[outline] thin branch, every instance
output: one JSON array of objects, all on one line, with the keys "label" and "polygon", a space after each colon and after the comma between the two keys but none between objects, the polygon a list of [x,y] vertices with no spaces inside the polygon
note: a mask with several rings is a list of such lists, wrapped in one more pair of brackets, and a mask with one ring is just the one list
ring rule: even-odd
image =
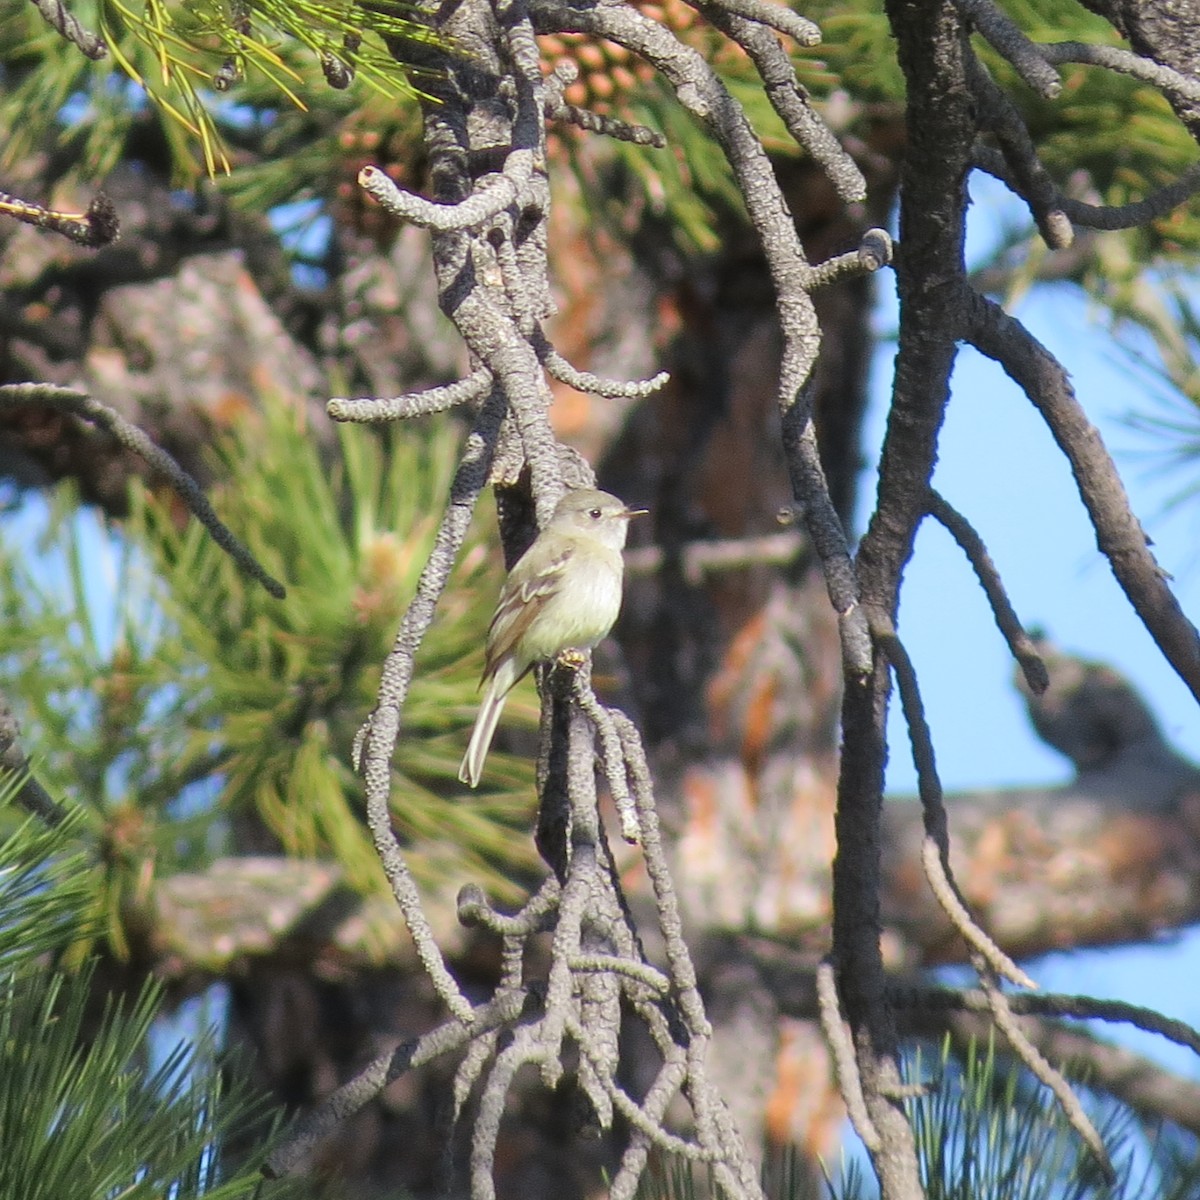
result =
[{"label": "thin branch", "polygon": [[[609,1191],[609,1200],[633,1200],[655,1139],[649,1132],[635,1127],[630,1137]],[[641,1105],[641,1111],[649,1121],[660,1126],[670,1102],[677,1094],[686,1076],[686,1061],[682,1049],[673,1047]]]},{"label": "thin branch", "polygon": [[986,969],[980,974],[984,984],[983,988],[994,1023],[1003,1035],[1018,1058],[1034,1076],[1052,1091],[1068,1122],[1090,1149],[1107,1183],[1112,1184],[1116,1182],[1116,1174],[1103,1142],[1074,1090],[1065,1078],[1032,1043],[1018,1024],[1008,1002],[1008,997],[1001,991],[995,978]]},{"label": "thin branch", "polygon": [[565,102],[563,98],[563,88],[579,79],[578,65],[567,58],[557,63],[553,72],[545,81],[543,108],[547,120],[568,123],[586,131],[635,144],[661,149],[666,147],[666,139],[662,134],[645,126],[631,123]]},{"label": "thin branch", "polygon": [[[597,1072],[615,1109],[639,1132],[652,1144],[669,1153],[677,1154],[690,1161],[701,1162],[712,1162],[715,1157],[713,1152],[671,1133],[663,1127],[661,1114],[655,1115],[648,1113],[606,1074]],[[588,1048],[590,1038],[585,1026],[578,1022],[573,1021],[569,1024],[567,1032],[578,1044],[585,1061],[592,1062]]]},{"label": "thin branch", "polygon": [[714,1161],[714,1174],[719,1184],[730,1196],[761,1197],[762,1191],[743,1144],[706,1074],[706,1055],[712,1032],[699,991],[694,966],[684,937],[679,906],[661,838],[650,773],[639,733],[627,716],[617,710],[609,711],[621,740],[639,819],[643,855],[656,902],[660,929],[681,1014],[689,1033],[686,1044],[687,1084],[701,1146],[721,1149]]},{"label": "thin branch", "polygon": [[946,916],[973,952],[998,974],[1023,987],[1034,989],[1038,986],[977,924],[964,903],[944,857],[932,835],[922,840],[921,861],[930,888]]},{"label": "thin branch", "polygon": [[538,1045],[533,1026],[523,1026],[515,1029],[511,1042],[495,1057],[483,1089],[474,1123],[470,1164],[470,1200],[496,1200],[493,1173],[496,1148],[508,1094],[517,1071],[524,1065],[541,1059],[545,1051]]},{"label": "thin branch", "polygon": [[83,213],[64,213],[24,201],[0,191],[0,212],[32,226],[58,233],[84,248],[95,249],[114,243],[120,235],[120,223],[115,206],[104,193],[98,192]]},{"label": "thin branch", "polygon": [[89,59],[96,61],[104,59],[108,53],[108,46],[102,37],[83,28],[77,20],[67,9],[62,0],[33,0],[34,5],[47,23],[69,42],[73,44]]},{"label": "thin branch", "polygon": [[488,239],[494,251],[506,297],[508,311],[516,327],[525,338],[531,337],[535,324],[534,298],[526,286],[514,241],[514,225],[511,212],[506,211],[497,216],[488,232]]},{"label": "thin branch", "polygon": [[[1186,169],[1176,181],[1163,187],[1140,200],[1117,206],[1095,205],[1066,196],[1054,186],[1052,206],[1074,224],[1093,229],[1112,231],[1139,227],[1166,215],[1200,191],[1200,162]],[[1007,158],[990,147],[980,145],[973,151],[973,164],[1003,183],[1032,206],[1032,201],[1023,189],[1022,183],[1009,168]]]},{"label": "thin branch", "polygon": [[1024,82],[1044,99],[1054,99],[1061,93],[1062,85],[1057,73],[1044,56],[1042,47],[1032,42],[1016,24],[991,0],[953,0],[963,15],[996,51],[1012,65]]},{"label": "thin branch", "polygon": [[600,704],[591,687],[590,668],[586,665],[575,674],[575,696],[600,739],[605,776],[618,814],[623,839],[630,844],[637,844],[640,835],[637,812],[629,791],[623,747],[614,722],[612,712]]},{"label": "thin branch", "polygon": [[453,1013],[463,1020],[469,1019],[472,1008],[448,970],[422,908],[419,894],[392,826],[389,800],[391,787],[391,759],[400,731],[400,714],[410,686],[416,651],[429,627],[463,541],[478,498],[489,474],[504,406],[498,391],[494,390],[478,415],[475,429],[468,438],[450,490],[449,501],[414,596],[405,613],[393,648],[384,663],[375,709],[356,736],[351,758],[365,780],[368,825],[386,875],[405,919],[419,957],[436,990]]},{"label": "thin branch", "polygon": [[391,398],[353,398],[334,397],[327,402],[326,411],[330,418],[337,421],[363,423],[383,423],[436,413],[473,402],[486,394],[492,383],[491,373],[485,369],[480,369],[453,383]]},{"label": "thin branch", "polygon": [[813,107],[808,94],[797,79],[794,65],[770,29],[742,9],[768,9],[774,13],[793,15],[791,10],[775,4],[760,4],[753,0],[717,0],[699,6],[717,28],[746,51],[763,81],[765,92],[772,106],[796,141],[809,153],[833,185],[843,203],[856,204],[866,200],[867,186],[861,170]]},{"label": "thin branch", "polygon": [[19,723],[6,696],[0,694],[0,772],[9,773],[20,781],[14,798],[25,810],[51,828],[62,826],[68,811],[54,800],[33,774],[30,762],[21,749],[18,740],[20,733]]},{"label": "thin branch", "polygon": [[1115,577],[1152,637],[1193,695],[1200,701],[1200,635],[1184,614],[1149,546],[1149,540],[1130,507],[1123,483],[1099,435],[1086,416],[1060,363],[1018,322],[997,305],[964,286],[962,294],[966,336],[977,349],[998,362],[1038,409],[1068,461],[1096,534],[1099,548],[1108,560]]},{"label": "thin branch", "polygon": [[712,3],[692,3],[698,12],[711,16],[714,11],[727,13],[761,25],[792,38],[802,47],[815,47],[821,43],[822,37],[819,26],[789,9],[763,0],[712,0]]},{"label": "thin branch", "polygon": [[998,627],[1014,658],[1020,665],[1029,688],[1036,695],[1041,695],[1049,685],[1047,670],[1035,643],[1025,630],[1010,601],[1003,583],[982,539],[967,519],[959,513],[935,490],[930,489],[929,513],[946,528],[967,557],[982,587]]},{"label": "thin branch", "polygon": [[27,404],[44,405],[80,416],[104,430],[120,444],[139,456],[153,469],[165,477],[189,509],[221,549],[230,556],[242,571],[256,580],[277,600],[286,596],[285,588],[269,574],[254,556],[218,517],[201,488],[170,454],[154,443],[145,433],[114,410],[81,391],[46,384],[23,383],[0,386],[0,403],[12,405]]},{"label": "thin branch", "polygon": [[854,1128],[868,1150],[876,1152],[882,1147],[882,1140],[867,1108],[852,1038],[842,1015],[834,970],[829,961],[821,961],[816,970],[816,990],[821,1028],[832,1057],[840,1094],[847,1107],[847,1113]]},{"label": "thin branch", "polygon": [[551,376],[570,387],[582,392],[615,399],[643,399],[661,389],[670,379],[669,373],[663,370],[646,380],[623,381],[605,378],[576,368],[556,350],[539,327],[534,334],[533,343],[542,364]]},{"label": "thin branch", "polygon": [[653,992],[666,995],[670,988],[670,980],[661,972],[649,964],[627,958],[610,955],[579,955],[570,960],[571,969],[578,972],[588,973],[607,972],[624,976],[643,984]]},{"label": "thin branch", "polygon": [[[1125,1023],[1163,1037],[1200,1055],[1200,1031],[1185,1022],[1169,1018],[1152,1008],[1083,995],[1059,993],[1028,992],[1007,996],[1010,1007],[1016,1014]],[[897,1005],[937,1009],[987,1010],[988,1002],[983,991],[897,984],[889,988],[889,994]]]},{"label": "thin branch", "polygon": [[687,583],[699,586],[706,574],[763,566],[787,565],[800,557],[807,545],[806,538],[797,532],[787,531],[743,538],[707,539],[685,542],[669,554],[656,544],[635,548],[625,553],[626,572],[632,576],[653,575],[669,560],[678,562]]},{"label": "thin branch", "polygon": [[[1038,1019],[1027,1022],[1023,1032],[1045,1057],[1060,1064],[1066,1075],[1093,1089],[1103,1089],[1147,1118],[1169,1120],[1194,1133],[1200,1133],[1200,1089],[1194,1081],[1172,1073],[1146,1057],[1101,1039],[1090,1031],[1070,1028],[1058,1020]],[[905,1014],[904,1022],[915,1034],[939,1037],[948,1028],[960,1046],[985,1040],[993,1023],[986,995],[978,989],[965,990],[904,984],[889,985],[889,998]],[[1023,993],[1006,997],[1013,1013],[1052,1018],[1056,1012],[1078,1006],[1079,1011],[1067,1015],[1098,1018],[1114,1003],[1083,997]],[[1164,1018],[1154,1011],[1126,1005],[1116,1006],[1132,1011],[1133,1023],[1156,1032]],[[1171,1038],[1200,1052],[1194,1030],[1189,1038]]]},{"label": "thin branch", "polygon": [[388,212],[419,227],[443,233],[482,226],[494,218],[517,199],[522,186],[532,173],[532,160],[528,151],[513,150],[504,172],[492,176],[471,196],[455,204],[445,204],[433,202],[401,189],[379,167],[367,166],[359,172],[358,183]]},{"label": "thin branch", "polygon": [[1053,64],[1074,63],[1098,66],[1134,77],[1151,84],[1166,93],[1196,102],[1200,100],[1200,80],[1185,75],[1173,69],[1119,47],[1072,42],[1040,44],[1037,51],[1048,62]]},{"label": "thin branch", "polygon": [[526,936],[551,929],[560,896],[560,884],[554,876],[548,876],[516,915],[509,916],[499,913],[488,904],[481,888],[476,884],[470,883],[463,886],[457,898],[457,915],[460,922],[466,928],[480,927],[505,937]]},{"label": "thin branch", "polygon": [[872,631],[891,665],[896,678],[918,778],[918,786],[926,835],[922,844],[921,860],[933,894],[960,935],[993,969],[1019,986],[1036,988],[1036,983],[1010,959],[974,920],[961,896],[949,864],[948,822],[931,735],[925,715],[915,669],[890,620],[881,614],[871,617]]},{"label": "thin branch", "polygon": [[972,56],[967,61],[967,79],[979,110],[979,125],[995,134],[1015,182],[1014,189],[1028,205],[1044,241],[1053,250],[1065,249],[1073,243],[1074,233],[1063,207],[1061,192],[1040,159],[1023,119],[1011,100],[995,82],[984,65]]},{"label": "thin branch", "polygon": [[813,266],[808,279],[809,286],[815,290],[833,283],[874,273],[883,267],[891,264],[893,257],[893,246],[891,236],[883,229],[873,228],[863,233],[858,249],[833,257]]},{"label": "thin branch", "polygon": [[286,1139],[267,1159],[263,1169],[269,1178],[278,1178],[294,1170],[331,1130],[355,1114],[404,1073],[468,1045],[483,1035],[515,1021],[533,994],[528,992],[509,992],[471,1010],[467,1021],[454,1019],[375,1058],[352,1079],[325,1098],[316,1109],[296,1123]]}]

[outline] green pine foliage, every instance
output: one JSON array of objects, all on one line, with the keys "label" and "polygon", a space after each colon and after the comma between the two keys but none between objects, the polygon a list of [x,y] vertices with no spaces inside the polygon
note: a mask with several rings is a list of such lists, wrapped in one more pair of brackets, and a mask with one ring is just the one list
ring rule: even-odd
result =
[{"label": "green pine foliage", "polygon": [[[1114,1099],[1082,1091],[1085,1104],[1117,1171],[1116,1183],[1107,1185],[1090,1154],[1047,1089],[997,1056],[994,1042],[985,1047],[972,1044],[959,1060],[944,1043],[936,1067],[936,1083],[926,1095],[909,1103],[924,1187],[930,1200],[1135,1200],[1152,1195],[1161,1200],[1185,1200],[1199,1194],[1200,1168],[1194,1138],[1178,1130],[1144,1128],[1134,1112]],[[926,1076],[919,1049],[909,1060],[911,1077],[916,1081]]]},{"label": "green pine foliage", "polygon": [[34,1200],[128,1200],[263,1197],[299,1194],[293,1185],[267,1185],[258,1172],[269,1138],[253,1159],[233,1167],[221,1157],[225,1138],[252,1125],[269,1128],[267,1109],[240,1086],[230,1083],[228,1065],[219,1063],[207,1032],[167,1050],[157,1021],[163,1009],[160,989],[148,983],[132,1001],[102,997],[93,963],[72,971],[61,965],[89,934],[90,891],[87,864],[94,854],[84,819],[77,811],[55,830],[13,816],[11,804],[17,781],[8,777],[0,787],[0,822],[7,829],[0,843],[0,1196]]},{"label": "green pine foliage", "polygon": [[[118,533],[60,491],[42,519],[0,529],[0,678],[23,722],[23,737],[43,784],[77,804],[96,850],[85,865],[93,915],[113,949],[122,954],[147,918],[157,877],[201,868],[216,853],[238,853],[245,819],[287,853],[336,860],[363,895],[387,888],[365,825],[360,783],[349,766],[352,738],[373,705],[379,674],[433,538],[459,451],[460,432],[450,419],[384,433],[343,427],[323,452],[302,417],[282,403],[265,401],[261,417],[247,415],[225,443],[217,508],[289,590],[281,603],[244,578],[198,525],[184,522],[173,495],[138,494],[133,516]],[[537,868],[532,847],[534,688],[526,682],[511,697],[504,724],[525,742],[522,754],[492,753],[480,791],[468,795],[456,776],[477,704],[484,632],[501,582],[500,559],[483,519],[472,532],[420,657],[394,764],[393,819],[420,882],[445,897],[472,880],[505,902],[517,899]]]},{"label": "green pine foliage", "polygon": [[[195,522],[181,528],[169,499],[144,496],[131,527],[165,584],[160,601],[172,628],[156,653],[156,681],[163,690],[186,680],[184,734],[176,770],[212,783],[217,810],[232,818],[251,811],[290,854],[335,858],[362,892],[384,887],[381,869],[366,829],[359,782],[349,766],[352,738],[373,705],[380,670],[434,539],[457,459],[461,432],[451,419],[377,433],[344,425],[337,430],[336,451],[321,454],[314,432],[294,410],[268,399],[259,418],[247,414],[224,443],[220,511],[289,591],[282,603],[245,578]],[[480,523],[474,528],[420,655],[393,766],[393,824],[413,852],[413,867],[422,883],[444,890],[474,879],[507,901],[518,897],[532,870],[533,765],[529,755],[491,755],[482,789],[468,796],[456,776],[477,703],[484,634],[501,580],[499,562]],[[505,709],[509,725],[533,730],[538,713],[528,684]]]},{"label": "green pine foliage", "polygon": [[[1048,1090],[996,1054],[994,1045],[970,1045],[961,1058],[948,1041],[928,1055],[918,1046],[906,1058],[906,1075],[914,1082],[928,1082],[926,1093],[905,1103],[914,1129],[922,1186],[928,1200],[1165,1200],[1193,1200],[1200,1192],[1200,1160],[1195,1137],[1172,1126],[1145,1127],[1131,1110],[1112,1099],[1085,1094],[1086,1104],[1115,1165],[1118,1180],[1109,1186]],[[712,1194],[705,1168],[694,1168],[677,1158],[663,1158],[642,1178],[638,1200],[694,1200]],[[787,1152],[763,1174],[767,1200],[816,1200],[810,1175]],[[866,1200],[877,1195],[877,1184],[863,1171],[861,1158],[845,1157],[837,1176],[827,1173],[821,1194],[828,1200]]]},{"label": "green pine foliage", "polygon": [[201,172],[211,175],[232,170],[227,124],[246,125],[247,110],[307,109],[331,91],[321,63],[332,58],[354,69],[358,104],[366,88],[397,102],[408,102],[419,93],[420,74],[394,56],[387,46],[429,41],[429,31],[411,18],[411,6],[400,0],[383,0],[364,6],[336,0],[179,0],[92,0],[70,5],[72,14],[90,31],[101,34],[110,48],[107,58],[93,63],[49,27],[32,6],[19,0],[0,0],[0,118],[6,131],[0,164],[5,169],[56,142],[70,145],[77,171],[88,180],[102,179],[120,161],[132,123],[149,113],[164,136],[179,182],[194,182]]},{"label": "green pine foliage", "polygon": [[[76,937],[91,906],[87,877],[87,857],[79,841],[83,823],[76,811],[57,829],[46,829],[36,818],[13,818],[0,845],[0,980],[40,956],[57,954]],[[0,814],[13,814],[12,803],[21,781],[10,773],[0,771]]]}]

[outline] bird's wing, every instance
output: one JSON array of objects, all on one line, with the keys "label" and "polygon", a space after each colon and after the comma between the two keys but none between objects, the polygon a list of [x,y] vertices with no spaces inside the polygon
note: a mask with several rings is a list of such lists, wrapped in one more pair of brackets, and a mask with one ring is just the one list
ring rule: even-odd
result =
[{"label": "bird's wing", "polygon": [[[539,555],[527,564],[524,558],[516,565],[506,581],[488,631],[483,679],[489,679],[501,662],[513,654],[530,626],[548,600],[558,592],[562,584],[564,570],[574,551],[573,545],[566,545],[546,559]],[[532,664],[521,664],[519,679]]]}]

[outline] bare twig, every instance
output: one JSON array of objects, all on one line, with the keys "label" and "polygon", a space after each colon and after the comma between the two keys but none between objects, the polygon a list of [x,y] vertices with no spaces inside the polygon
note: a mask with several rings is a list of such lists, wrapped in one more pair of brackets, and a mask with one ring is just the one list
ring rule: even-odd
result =
[{"label": "bare twig", "polygon": [[334,397],[327,402],[326,411],[332,420],[361,423],[383,423],[436,413],[476,401],[488,392],[492,381],[491,372],[481,369],[454,383],[431,388],[425,391],[389,398],[350,398]]},{"label": "bare twig", "polygon": [[[806,544],[804,536],[796,532],[788,531],[744,538],[706,539],[687,542],[673,552],[681,567],[684,579],[697,586],[706,574],[742,569],[748,567],[782,565],[795,561],[802,553]],[[627,573],[634,576],[649,575],[660,569],[670,556],[660,546],[651,545],[627,550],[625,557]]]},{"label": "bare twig", "polygon": [[670,379],[669,373],[663,370],[646,380],[625,381],[609,379],[575,368],[551,344],[539,327],[535,332],[533,342],[540,360],[550,375],[567,385],[579,391],[614,399],[642,399],[661,389]]},{"label": "bare twig", "polygon": [[1053,64],[1074,63],[1098,66],[1136,78],[1153,85],[1165,93],[1193,101],[1200,101],[1200,81],[1154,61],[1119,47],[1072,42],[1040,44],[1037,51],[1046,61]]},{"label": "bare twig", "polygon": [[421,962],[445,1003],[460,1019],[469,1020],[472,1008],[446,967],[420,903],[419,895],[390,821],[391,757],[399,735],[401,712],[412,678],[415,653],[432,619],[490,469],[502,413],[502,401],[495,390],[481,410],[465,448],[451,487],[449,502],[414,597],[405,614],[393,648],[385,660],[375,709],[354,740],[353,758],[365,781],[368,825],[393,892],[408,925]]},{"label": "bare twig", "polygon": [[[1142,1006],[1083,995],[1038,992],[1007,995],[1008,1006],[1017,1014],[1126,1023],[1163,1037],[1200,1055],[1200,1032],[1185,1022],[1165,1017],[1155,1010]],[[888,989],[896,1003],[909,1007],[926,1007],[936,1009],[962,1009],[980,1011],[987,1008],[987,998],[981,991],[897,984]]]},{"label": "bare twig", "polygon": [[428,1033],[375,1058],[356,1076],[327,1097],[318,1108],[297,1123],[285,1141],[267,1159],[263,1172],[270,1177],[277,1178],[293,1171],[330,1130],[359,1111],[393,1081],[409,1070],[466,1046],[481,1036],[515,1021],[530,998],[528,993],[507,992],[470,1011],[468,1019],[447,1021]]},{"label": "bare twig", "polygon": [[493,176],[488,182],[468,198],[456,204],[443,204],[432,202],[401,189],[378,167],[365,166],[359,173],[359,185],[392,215],[423,228],[444,233],[481,226],[494,218],[517,199],[522,185],[527,182],[533,168],[529,152],[513,150],[513,169]]},{"label": "bare twig", "polygon": [[694,3],[697,10],[710,16],[714,13],[726,13],[766,27],[792,38],[800,45],[806,47],[815,47],[821,43],[821,32],[819,26],[791,10],[764,0],[714,0],[708,3]]},{"label": "bare twig", "polygon": [[858,249],[834,257],[812,267],[809,277],[809,286],[814,289],[847,279],[873,273],[892,262],[893,247],[890,235],[884,229],[872,228],[862,235]]},{"label": "bare twig", "polygon": [[576,698],[600,739],[602,760],[606,778],[620,822],[622,836],[627,843],[636,844],[639,840],[638,817],[629,791],[623,749],[611,712],[600,704],[591,687],[590,670],[586,667],[576,673]]},{"label": "bare twig", "polygon": [[1062,85],[1057,73],[1044,56],[1042,47],[1032,42],[1016,24],[991,0],[955,0],[956,5],[967,19],[1000,55],[1009,61],[1025,83],[1045,99],[1054,99],[1061,93]]},{"label": "bare twig", "polygon": [[141,430],[112,409],[85,393],[72,389],[42,384],[24,383],[0,386],[0,403],[45,405],[80,416],[104,430],[124,447],[137,454],[153,469],[165,477],[221,549],[230,556],[243,572],[256,580],[275,598],[282,599],[286,594],[283,585],[274,579],[215,513],[201,488],[170,454],[157,445]]},{"label": "bare twig", "polygon": [[[1167,1119],[1194,1133],[1200,1133],[1200,1089],[1194,1081],[1168,1071],[1149,1058],[1102,1040],[1089,1030],[1071,1029],[1058,1020],[1040,1019],[1025,1022],[1023,1033],[1048,1060],[1061,1064],[1064,1073],[1091,1088],[1101,1088],[1149,1119]],[[896,983],[889,986],[889,996],[902,1014],[903,1023],[915,1032],[939,1037],[947,1028],[962,1047],[986,1039],[992,1023],[988,997],[979,989],[955,989]],[[1113,1020],[1130,1019],[1141,1027],[1155,1032],[1165,1019],[1151,1010],[1083,997],[1023,993],[1006,996],[1010,1009],[1016,1014],[1052,1017],[1057,1014],[1104,1018],[1109,1007],[1126,1010],[1125,1016],[1115,1012]],[[1194,1030],[1171,1038],[1200,1052]]]},{"label": "bare twig", "polygon": [[[1183,172],[1176,181],[1163,187],[1140,200],[1117,206],[1091,204],[1066,196],[1053,185],[1053,193],[1041,193],[1050,197],[1050,205],[1068,220],[1083,227],[1111,231],[1140,227],[1167,214],[1193,196],[1200,188],[1200,164],[1195,164]],[[1007,158],[986,146],[977,146],[973,153],[973,164],[998,179],[1032,205],[1032,200],[1023,189],[1023,184],[1009,167]]]},{"label": "bare twig", "polygon": [[457,916],[463,927],[481,927],[506,937],[513,936],[525,937],[551,928],[560,893],[560,884],[554,876],[548,876],[516,915],[509,916],[496,912],[487,902],[482,890],[475,884],[464,885],[457,898]]},{"label": "bare twig", "polygon": [[[979,125],[995,134],[1015,182],[1015,189],[1028,205],[1044,241],[1052,249],[1065,249],[1073,243],[1074,232],[1063,208],[1061,193],[1039,158],[1025,123],[1011,100],[994,81],[984,65],[972,56],[968,61],[967,78],[979,109]],[[989,0],[978,0],[985,5]]]},{"label": "bare twig", "polygon": [[840,1093],[847,1107],[847,1113],[855,1130],[867,1148],[876,1152],[882,1147],[882,1140],[867,1108],[852,1038],[843,1017],[837,992],[836,977],[831,963],[824,961],[817,967],[816,982],[818,1005],[821,1027],[832,1057]]},{"label": "bare twig", "polygon": [[545,82],[544,112],[548,120],[564,122],[590,132],[639,145],[650,146],[658,149],[665,148],[666,140],[661,133],[644,126],[634,124],[563,101],[563,87],[579,78],[578,66],[570,60],[561,60]]},{"label": "bare twig", "polygon": [[1018,1058],[1032,1074],[1052,1091],[1068,1122],[1090,1149],[1106,1181],[1111,1185],[1116,1182],[1116,1175],[1102,1140],[1072,1087],[1059,1071],[1037,1049],[1019,1026],[1009,1005],[1008,998],[999,988],[998,982],[985,966],[980,972],[983,989],[994,1022]]},{"label": "bare twig", "polygon": [[1064,368],[1022,325],[992,302],[963,286],[962,304],[968,338],[983,353],[999,362],[1035,405],[1067,458],[1101,548],[1120,586],[1167,659],[1196,698],[1200,701],[1200,636],[1182,610],[1150,548],[1148,538],[1130,508],[1125,489],[1099,435],[1078,402]]},{"label": "bare twig", "polygon": [[1012,606],[1003,583],[982,539],[967,520],[937,492],[931,489],[929,512],[952,536],[967,557],[978,579],[990,606],[997,625],[1013,656],[1020,665],[1029,688],[1036,695],[1043,694],[1049,682],[1045,665],[1035,643],[1025,630]]},{"label": "bare twig", "polygon": [[963,902],[957,886],[949,872],[948,865],[934,837],[928,836],[922,840],[921,861],[931,889],[948,919],[978,957],[998,974],[1023,987],[1034,989],[1038,986],[977,924]]},{"label": "bare twig", "polygon": [[1034,981],[1011,960],[974,920],[961,896],[950,867],[948,821],[931,736],[925,716],[915,669],[890,620],[879,614],[871,617],[872,631],[891,664],[896,678],[916,769],[926,835],[922,845],[921,859],[931,890],[951,922],[970,947],[995,971],[1020,986],[1036,988]]},{"label": "bare twig", "polygon": [[837,190],[844,204],[855,204],[866,199],[866,182],[859,168],[812,106],[809,96],[796,77],[794,66],[766,22],[762,22],[745,9],[765,9],[792,17],[791,10],[775,4],[763,4],[755,0],[739,0],[732,4],[725,0],[716,0],[700,6],[716,27],[745,49],[762,78],[767,97],[791,134],[812,156]]},{"label": "bare twig", "polygon": [[104,193],[97,193],[84,213],[64,213],[21,200],[7,193],[0,192],[0,214],[8,215],[27,224],[61,234],[78,245],[95,250],[116,241],[120,234],[119,219],[114,205]]}]

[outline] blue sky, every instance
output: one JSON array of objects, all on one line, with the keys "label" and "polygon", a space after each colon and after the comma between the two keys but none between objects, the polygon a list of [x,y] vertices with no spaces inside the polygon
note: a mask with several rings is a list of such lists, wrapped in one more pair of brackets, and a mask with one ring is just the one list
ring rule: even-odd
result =
[{"label": "blue sky", "polygon": [[[1066,650],[1107,662],[1134,681],[1156,713],[1168,738],[1185,756],[1200,762],[1200,708],[1152,643],[1101,557],[1065,460],[1032,405],[995,364],[968,348],[959,355],[934,484],[983,536],[1025,627],[1038,626]],[[927,520],[905,576],[899,630],[918,670],[943,783],[948,792],[1067,781],[1071,765],[1035,737],[1011,679],[1013,664],[967,561],[945,531]],[[1069,370],[1082,404],[1113,454],[1161,565],[1174,576],[1176,593],[1192,621],[1200,622],[1200,497],[1169,511],[1168,502],[1188,480],[1182,472],[1165,471],[1154,442],[1128,428],[1129,414],[1154,412],[1154,400],[1120,359],[1100,314],[1074,288],[1056,284],[1032,291],[1014,312]],[[1054,955],[1034,965],[1033,976],[1048,990],[1083,992],[1145,1004],[1200,1027],[1200,930],[1150,946]],[[976,175],[969,251],[981,256],[1015,211],[997,184]],[[883,432],[894,345],[885,338],[877,349],[865,453],[872,466],[864,488],[863,505],[874,502],[873,466]],[[913,794],[916,784],[904,725],[894,704],[890,723],[889,793]],[[1120,1041],[1200,1079],[1196,1057],[1157,1038],[1121,1029]],[[894,279],[887,273],[880,280],[879,329],[895,327]]]}]

